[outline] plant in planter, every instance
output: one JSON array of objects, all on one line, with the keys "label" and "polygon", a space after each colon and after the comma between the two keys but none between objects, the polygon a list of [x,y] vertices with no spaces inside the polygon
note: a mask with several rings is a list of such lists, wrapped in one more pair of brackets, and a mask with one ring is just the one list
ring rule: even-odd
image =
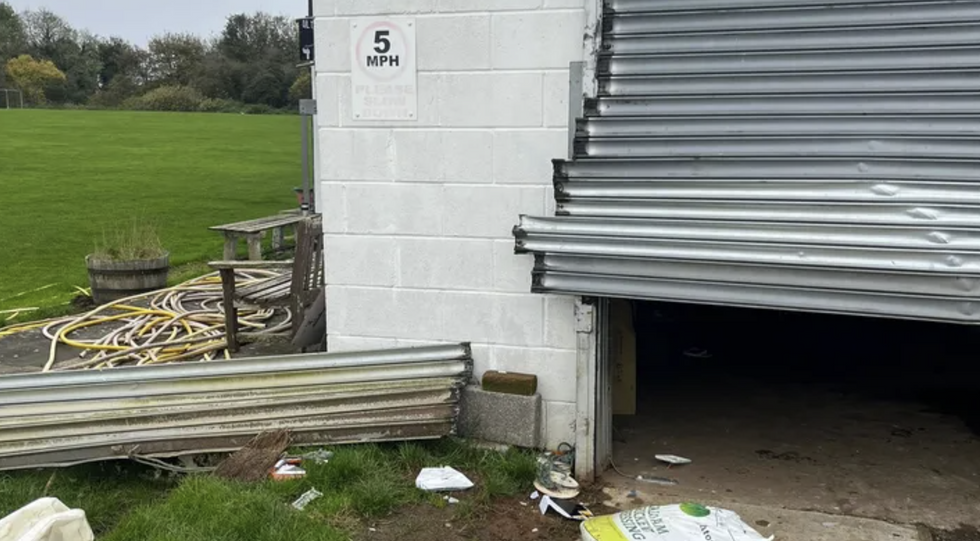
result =
[{"label": "plant in planter", "polygon": [[101,241],[96,243],[95,251],[86,257],[86,261],[93,298],[97,304],[103,304],[127,297],[160,289],[166,286],[169,269],[169,254],[163,247],[155,227],[149,224],[135,220],[131,225],[104,232]]}]

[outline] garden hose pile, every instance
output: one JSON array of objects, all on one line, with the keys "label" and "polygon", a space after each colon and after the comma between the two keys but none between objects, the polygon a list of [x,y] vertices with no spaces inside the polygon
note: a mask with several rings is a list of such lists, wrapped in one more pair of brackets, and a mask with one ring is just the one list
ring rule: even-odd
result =
[{"label": "garden hose pile", "polygon": [[[82,315],[28,323],[0,329],[0,338],[22,332],[39,329],[51,342],[49,356],[43,370],[102,369],[125,365],[151,365],[196,360],[210,361],[220,356],[231,358],[227,350],[221,281],[215,272],[166,289],[129,297],[96,308]],[[288,310],[239,309],[238,320],[241,328],[260,334],[271,334],[286,331],[291,327],[292,314]],[[262,270],[236,271],[236,287],[243,287],[276,277],[278,273]],[[54,366],[59,343],[80,349],[79,358]],[[74,336],[79,330],[107,324],[111,328],[103,336],[84,338]]]}]

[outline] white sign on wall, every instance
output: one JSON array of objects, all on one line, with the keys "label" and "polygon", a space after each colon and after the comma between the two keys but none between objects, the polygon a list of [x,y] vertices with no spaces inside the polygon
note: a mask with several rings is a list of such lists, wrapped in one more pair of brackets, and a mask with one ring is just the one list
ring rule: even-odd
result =
[{"label": "white sign on wall", "polygon": [[352,95],[352,113],[355,120],[415,120],[417,116],[417,76],[415,20],[408,18],[363,18],[351,21]]}]

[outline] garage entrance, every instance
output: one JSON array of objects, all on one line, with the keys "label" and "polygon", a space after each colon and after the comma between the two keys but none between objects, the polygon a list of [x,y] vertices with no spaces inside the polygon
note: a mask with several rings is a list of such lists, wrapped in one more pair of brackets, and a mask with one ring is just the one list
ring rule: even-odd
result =
[{"label": "garage entrance", "polygon": [[[724,506],[745,503],[779,509],[795,509],[952,529],[964,524],[980,527],[980,385],[974,375],[980,335],[977,328],[949,324],[656,302],[613,301],[609,302],[609,354],[613,410],[613,462],[619,474],[621,488],[666,501],[698,500]],[[694,461],[689,465],[668,467],[654,458],[658,454],[680,455]]]}]

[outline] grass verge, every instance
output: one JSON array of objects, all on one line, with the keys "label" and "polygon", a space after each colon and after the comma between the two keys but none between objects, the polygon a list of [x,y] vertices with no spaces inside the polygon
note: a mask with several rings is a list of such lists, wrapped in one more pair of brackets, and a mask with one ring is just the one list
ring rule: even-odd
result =
[{"label": "grass verge", "polygon": [[[449,465],[467,474],[477,486],[457,496],[461,501],[455,507],[455,515],[463,520],[481,518],[494,498],[512,496],[530,489],[535,473],[535,459],[532,453],[515,450],[502,453],[475,448],[457,440],[447,439],[434,442],[335,447],[335,457],[325,464],[303,464],[309,473],[305,478],[282,482],[270,481],[248,485],[205,476],[176,478],[127,463],[106,463],[59,471],[45,489],[53,471],[19,472],[0,475],[0,515],[6,514],[39,497],[49,494],[86,511],[100,541],[169,541],[182,538],[198,541],[331,541],[348,539],[364,522],[387,516],[400,508],[413,505],[447,506],[442,496],[416,490],[413,480],[421,467]],[[302,511],[295,510],[288,504],[312,487],[325,494]]]}]

